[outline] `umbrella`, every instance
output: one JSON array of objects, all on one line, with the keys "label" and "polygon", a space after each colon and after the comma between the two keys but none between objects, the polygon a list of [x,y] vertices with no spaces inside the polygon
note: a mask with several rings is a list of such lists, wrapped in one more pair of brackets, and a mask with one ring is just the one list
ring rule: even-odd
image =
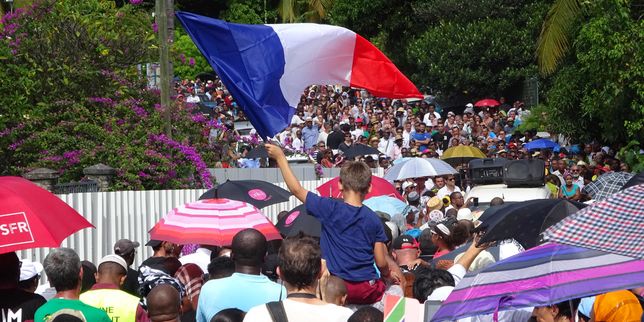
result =
[{"label": "umbrella", "polygon": [[405,214],[410,210],[410,206],[398,199],[392,197],[386,196],[379,196],[364,200],[363,204],[373,210],[374,212],[379,211],[386,213],[393,217],[394,215],[399,214]]},{"label": "umbrella", "polygon": [[552,149],[559,148],[559,144],[547,139],[538,139],[533,141],[532,141],[525,144],[524,147],[525,148],[530,151],[544,149]]},{"label": "umbrella", "polygon": [[489,98],[485,99],[484,99],[477,101],[474,105],[474,106],[479,107],[493,107],[501,105],[497,100]]},{"label": "umbrella", "polygon": [[263,158],[267,158],[269,157],[267,151],[263,145],[259,145],[247,153],[246,158],[252,159]]},{"label": "umbrella", "polygon": [[25,179],[18,177],[0,177],[0,253],[6,253],[21,250],[40,247],[59,247],[63,240],[75,232],[88,227],[94,227],[75,210],[55,195]]},{"label": "umbrella", "polygon": [[[382,196],[388,196],[393,197],[399,199],[403,201],[405,200],[391,183],[384,179],[374,175],[372,175],[371,186],[372,184],[371,191],[365,196],[365,200],[373,197]],[[320,195],[324,197],[338,198],[342,198],[342,193],[339,189],[338,182],[339,184],[339,177],[336,177],[325,183],[316,188]]]},{"label": "umbrella", "polygon": [[471,160],[476,159],[486,158],[486,155],[479,149],[475,147],[471,146],[460,145],[449,148],[442,153],[441,159],[451,164],[460,164],[468,162]]},{"label": "umbrella", "polygon": [[294,208],[275,225],[282,235],[286,237],[297,236],[300,232],[313,237],[321,237],[321,224],[318,219],[308,214],[305,205],[301,205]]},{"label": "umbrella", "polygon": [[278,186],[271,183],[259,180],[238,180],[234,181],[228,180],[220,184],[201,195],[199,199],[203,199],[224,198],[241,201],[249,203],[258,208],[263,208],[274,204],[288,201],[292,194],[288,191]]},{"label": "umbrella", "polygon": [[485,243],[493,241],[500,241],[508,239],[514,239],[518,242],[526,249],[531,248],[540,243],[540,234],[546,229],[582,208],[586,206],[585,204],[561,199],[536,199],[517,203],[507,204],[497,207],[488,208],[479,219],[482,223],[475,230],[485,232],[481,238],[480,243]]},{"label": "umbrella", "polygon": [[454,289],[433,317],[432,321],[452,321],[466,317],[493,313],[497,309],[503,311],[526,307],[545,306],[576,298],[580,298],[615,290],[628,289],[640,286],[644,283],[644,262],[633,258],[570,246],[554,244],[545,244],[495,263],[476,273],[467,274]]},{"label": "umbrella", "polygon": [[639,185],[621,191],[602,201],[595,203],[563,220],[546,231],[543,236],[554,242],[589,248],[637,258],[644,259],[644,185]]},{"label": "umbrella", "polygon": [[381,154],[381,152],[377,149],[367,145],[361,144],[354,144],[348,149],[344,152],[344,154],[345,158],[350,159],[354,158],[358,156],[366,155]]},{"label": "umbrella", "polygon": [[634,175],[633,173],[623,172],[610,172],[602,175],[598,177],[596,181],[590,183],[584,187],[582,191],[592,197],[596,201],[600,201],[605,199],[620,190]]},{"label": "umbrella", "polygon": [[409,158],[409,159],[401,163],[396,164],[386,172],[384,179],[391,181],[402,180],[410,178],[431,177],[457,173],[458,171],[444,161],[434,158]]},{"label": "umbrella", "polygon": [[245,202],[221,198],[219,199],[207,199],[185,204],[172,210],[150,230],[150,238],[156,240],[162,240],[180,244],[187,244],[191,243],[221,246],[226,246],[230,245],[235,234],[240,231],[247,228],[254,228],[260,231],[269,240],[281,239],[279,232],[271,222],[255,207]]},{"label": "umbrella", "polygon": [[644,171],[634,175],[620,190],[623,190],[637,185],[644,184]]}]

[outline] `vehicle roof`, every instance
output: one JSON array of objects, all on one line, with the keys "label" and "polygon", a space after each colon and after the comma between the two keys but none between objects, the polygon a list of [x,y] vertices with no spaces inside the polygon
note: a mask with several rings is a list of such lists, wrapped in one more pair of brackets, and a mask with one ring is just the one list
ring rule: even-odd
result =
[{"label": "vehicle roof", "polygon": [[527,200],[542,199],[548,199],[550,196],[550,190],[544,186],[534,187],[515,187],[509,188],[504,184],[493,184],[491,185],[484,185],[476,186],[470,190],[470,192],[466,194],[465,199],[466,200],[471,197],[478,197],[480,203],[488,203],[495,197],[499,197],[503,199],[507,202],[518,202]]}]

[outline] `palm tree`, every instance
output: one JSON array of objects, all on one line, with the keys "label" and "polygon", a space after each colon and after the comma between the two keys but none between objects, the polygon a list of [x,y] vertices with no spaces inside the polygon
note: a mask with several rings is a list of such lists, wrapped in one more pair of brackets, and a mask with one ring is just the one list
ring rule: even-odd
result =
[{"label": "palm tree", "polygon": [[[330,9],[333,4],[333,0],[281,0],[278,9],[279,14],[282,18],[282,22],[286,22],[290,23],[297,22],[318,22],[326,16],[326,12]],[[300,14],[303,10],[304,12]]]},{"label": "palm tree", "polygon": [[568,51],[570,44],[570,37],[578,19],[583,13],[580,0],[555,0],[546,17],[538,40],[536,54],[540,72],[545,75],[552,74],[565,55]]}]

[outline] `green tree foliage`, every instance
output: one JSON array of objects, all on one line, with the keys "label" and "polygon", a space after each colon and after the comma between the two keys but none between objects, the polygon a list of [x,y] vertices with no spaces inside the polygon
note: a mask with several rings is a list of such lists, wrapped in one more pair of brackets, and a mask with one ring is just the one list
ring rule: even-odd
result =
[{"label": "green tree foliage", "polygon": [[[208,148],[206,120],[200,115],[193,115],[191,106],[179,107],[173,111],[173,141],[162,135],[163,113],[158,104],[158,92],[146,88],[144,75],[140,74],[137,64],[149,61],[156,54],[155,45],[157,41],[151,27],[151,18],[147,13],[127,4],[117,9],[114,2],[98,0],[79,1],[40,1],[37,5],[4,17],[0,31],[0,93],[0,121],[0,175],[18,175],[37,167],[48,167],[59,171],[62,182],[82,179],[82,168],[98,163],[105,163],[117,169],[114,189],[172,188],[209,186],[212,182],[204,164],[213,160]],[[202,156],[197,151],[205,151]]]},{"label": "green tree foliage", "polygon": [[550,130],[581,140],[597,139],[605,143],[622,145],[631,140],[644,141],[644,63],[642,56],[644,49],[644,22],[633,18],[628,3],[618,0],[603,0],[590,4],[587,8],[589,15],[588,20],[583,24],[574,38],[573,52],[569,60],[554,76],[552,85],[547,94],[546,109],[547,116],[544,120]]}]

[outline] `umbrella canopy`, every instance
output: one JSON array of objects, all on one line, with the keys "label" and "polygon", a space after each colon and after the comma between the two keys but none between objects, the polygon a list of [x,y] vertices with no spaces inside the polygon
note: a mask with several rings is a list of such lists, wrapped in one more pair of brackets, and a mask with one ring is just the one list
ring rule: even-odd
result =
[{"label": "umbrella canopy", "polygon": [[526,249],[536,246],[540,241],[540,235],[543,231],[587,205],[580,203],[575,203],[561,199],[538,199],[518,203],[506,204],[501,206],[488,208],[479,219],[482,223],[475,230],[485,232],[481,238],[480,243],[510,239],[514,239],[518,242]]},{"label": "umbrella canopy", "polygon": [[258,208],[263,208],[274,204],[288,201],[292,194],[288,191],[278,186],[271,183],[259,180],[238,180],[234,181],[228,180],[220,184],[201,195],[199,199],[208,199],[223,198],[241,201],[249,203]]},{"label": "umbrella canopy", "polygon": [[493,107],[501,105],[500,102],[494,99],[488,98],[477,101],[474,105],[474,106],[479,107]]},{"label": "umbrella canopy", "polygon": [[59,247],[62,241],[70,235],[84,228],[93,227],[90,223],[75,210],[55,195],[25,179],[18,177],[0,177],[0,253],[6,253],[21,250],[40,247]]},{"label": "umbrella canopy", "polygon": [[600,201],[605,199],[617,192],[635,175],[633,173],[623,172],[610,172],[602,175],[595,181],[590,183],[583,188],[583,192],[587,194],[592,197],[596,201]]},{"label": "umbrella canopy", "polygon": [[391,181],[402,180],[410,178],[430,177],[457,173],[458,171],[444,161],[434,158],[410,158],[400,163],[396,164],[387,171],[384,177],[387,180]]},{"label": "umbrella canopy", "polygon": [[397,214],[406,214],[411,207],[404,202],[398,199],[392,197],[386,196],[378,196],[366,200],[362,203],[374,211],[374,212],[379,211],[389,214],[392,217]]},{"label": "umbrella canopy", "polygon": [[[379,196],[389,196],[403,201],[405,200],[391,183],[384,179],[374,175],[372,175],[371,183],[372,187],[371,191],[365,196],[365,200],[366,199]],[[338,185],[339,181],[339,176],[328,181],[315,189],[324,197],[338,198],[342,198],[342,193],[340,190]]]},{"label": "umbrella canopy", "polygon": [[161,240],[181,244],[193,243],[220,246],[226,246],[230,245],[235,234],[240,231],[247,228],[254,228],[260,231],[269,240],[281,239],[279,232],[271,222],[255,207],[245,202],[221,198],[222,199],[207,199],[185,204],[172,210],[150,230],[150,239]]},{"label": "umbrella canopy", "polygon": [[477,159],[486,158],[486,155],[479,149],[475,147],[471,146],[460,145],[446,149],[441,157],[441,159],[451,164],[460,164],[469,162],[470,160]]},{"label": "umbrella canopy", "polygon": [[532,141],[525,144],[524,147],[530,151],[534,150],[547,149],[554,149],[559,147],[559,144],[547,139],[538,139],[533,141]]},{"label": "umbrella canopy", "polygon": [[344,152],[344,156],[349,159],[354,158],[358,156],[369,155],[373,155],[373,154],[377,155],[382,153],[377,149],[367,145],[361,144],[353,144],[351,147]]},{"label": "umbrella canopy", "polygon": [[276,224],[276,227],[283,236],[288,237],[297,236],[300,232],[313,237],[321,237],[321,224],[318,219],[308,214],[305,205],[301,205],[293,209]]},{"label": "umbrella canopy", "polygon": [[548,240],[559,243],[589,248],[637,258],[644,259],[644,185],[639,185],[624,190],[611,196],[603,201],[597,202],[563,220],[546,231],[544,235]]},{"label": "umbrella canopy", "polygon": [[452,321],[466,317],[493,313],[497,308],[502,311],[526,307],[550,305],[571,299],[584,297],[616,290],[629,289],[644,284],[644,261],[623,256],[570,246],[554,244],[545,244],[490,265],[478,273],[468,274],[454,289],[433,317],[432,321]]},{"label": "umbrella canopy", "polygon": [[264,145],[259,145],[247,153],[246,158],[252,159],[263,158],[267,158],[269,157],[266,149],[265,149]]},{"label": "umbrella canopy", "polygon": [[623,190],[637,185],[644,184],[644,171],[634,175],[620,190]]}]

